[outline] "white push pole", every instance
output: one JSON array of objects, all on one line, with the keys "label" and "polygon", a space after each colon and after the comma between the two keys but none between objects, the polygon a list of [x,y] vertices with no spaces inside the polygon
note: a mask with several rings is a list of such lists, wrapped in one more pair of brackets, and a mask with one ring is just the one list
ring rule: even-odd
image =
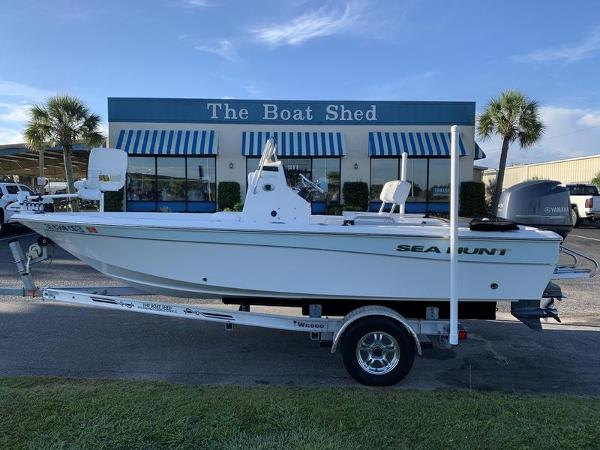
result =
[{"label": "white push pole", "polygon": [[455,125],[451,127],[451,158],[450,201],[450,328],[449,343],[452,345],[458,345],[458,250],[457,246],[458,242],[458,195],[459,173],[458,134],[458,127]]},{"label": "white push pole", "polygon": [[[401,168],[401,178],[400,176],[401,181],[406,181],[407,165],[407,159],[408,155],[406,151],[402,153]],[[400,204],[400,208],[399,213],[404,215],[405,211],[405,203],[401,203],[403,204]]]}]

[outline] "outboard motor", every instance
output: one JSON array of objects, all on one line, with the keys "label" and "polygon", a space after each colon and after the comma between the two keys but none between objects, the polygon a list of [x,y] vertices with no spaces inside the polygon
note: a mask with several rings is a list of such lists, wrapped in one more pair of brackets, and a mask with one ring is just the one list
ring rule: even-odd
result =
[{"label": "outboard motor", "polygon": [[[515,223],[553,231],[565,238],[572,228],[572,224],[569,191],[557,181],[545,180],[535,180],[520,183],[512,186],[502,193],[499,201],[497,217],[515,222]],[[559,322],[558,311],[554,304],[554,300],[561,300],[563,296],[560,287],[550,281],[543,294],[541,301],[523,300],[511,303],[511,314],[529,327],[535,330],[542,330],[540,319],[545,318],[553,318]]]},{"label": "outboard motor", "polygon": [[553,231],[565,238],[572,228],[569,191],[559,181],[543,180],[533,180],[524,182],[511,186],[502,192],[499,202],[497,216],[515,223]]}]

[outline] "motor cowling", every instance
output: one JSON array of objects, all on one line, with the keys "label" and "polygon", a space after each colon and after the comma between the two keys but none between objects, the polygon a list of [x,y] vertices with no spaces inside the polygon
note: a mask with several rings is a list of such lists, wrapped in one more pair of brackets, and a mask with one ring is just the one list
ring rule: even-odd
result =
[{"label": "motor cowling", "polygon": [[569,190],[558,181],[546,180],[535,180],[523,182],[512,186],[502,192],[499,202],[497,216],[515,223],[553,231],[565,238],[572,228]]}]

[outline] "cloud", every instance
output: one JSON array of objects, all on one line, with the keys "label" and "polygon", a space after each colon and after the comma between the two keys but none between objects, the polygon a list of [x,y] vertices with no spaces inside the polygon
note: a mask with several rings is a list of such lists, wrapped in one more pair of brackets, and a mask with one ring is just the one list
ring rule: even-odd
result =
[{"label": "cloud", "polygon": [[21,131],[16,129],[0,126],[0,144],[8,144],[23,143],[23,137]]},{"label": "cloud", "polygon": [[365,93],[369,99],[378,100],[388,100],[401,98],[406,99],[412,96],[422,97],[421,92],[427,90],[427,86],[431,79],[435,78],[439,73],[436,69],[402,76],[394,80],[373,85],[368,88]]},{"label": "cloud", "polygon": [[195,50],[212,54],[219,56],[231,62],[242,62],[237,50],[237,44],[232,40],[225,38],[203,42],[196,41],[187,35],[179,35],[177,38],[191,45]]},{"label": "cloud", "polygon": [[[546,130],[541,140],[531,148],[525,149],[520,149],[517,143],[513,144],[509,150],[508,164],[519,164],[548,161],[596,154],[600,154],[600,109],[592,109],[572,108],[548,105],[540,108],[541,119],[546,126]],[[497,169],[500,153],[501,142],[497,137],[489,141],[478,142],[488,156],[478,164]]]},{"label": "cloud", "polygon": [[214,6],[214,2],[207,0],[184,0],[183,2],[184,6],[191,7],[209,7]]},{"label": "cloud", "polygon": [[364,2],[355,0],[345,3],[342,8],[332,7],[328,3],[320,8],[297,17],[286,23],[266,26],[251,30],[255,40],[273,47],[284,45],[299,45],[312,39],[336,34],[347,30],[357,23],[364,9]]},{"label": "cloud", "polygon": [[47,90],[34,87],[28,85],[6,80],[0,80],[0,97],[17,97],[29,100],[39,101],[54,94],[53,92]]},{"label": "cloud", "polygon": [[29,120],[29,112],[31,105],[29,104],[17,104],[4,102],[0,102],[0,121],[5,122],[24,122]]},{"label": "cloud", "polygon": [[25,84],[7,80],[0,80],[0,144],[8,144],[22,142],[23,140],[22,131],[29,118],[29,110],[32,103],[40,102],[54,94],[53,92]]},{"label": "cloud", "polygon": [[520,61],[531,61],[540,63],[557,61],[561,61],[568,64],[591,57],[600,51],[600,26],[598,26],[586,37],[581,42],[571,45],[565,45],[552,48],[540,49],[526,54],[513,56],[513,59]]}]

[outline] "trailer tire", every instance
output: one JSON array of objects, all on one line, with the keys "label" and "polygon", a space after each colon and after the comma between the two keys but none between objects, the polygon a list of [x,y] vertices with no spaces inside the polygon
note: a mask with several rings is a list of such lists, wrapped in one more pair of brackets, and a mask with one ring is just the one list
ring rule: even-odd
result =
[{"label": "trailer tire", "polygon": [[404,325],[390,318],[379,316],[374,316],[359,320],[348,328],[342,338],[341,346],[343,362],[348,373],[357,381],[362,384],[372,386],[387,386],[394,385],[405,377],[411,369],[415,358],[415,347],[414,338],[409,334]]}]

